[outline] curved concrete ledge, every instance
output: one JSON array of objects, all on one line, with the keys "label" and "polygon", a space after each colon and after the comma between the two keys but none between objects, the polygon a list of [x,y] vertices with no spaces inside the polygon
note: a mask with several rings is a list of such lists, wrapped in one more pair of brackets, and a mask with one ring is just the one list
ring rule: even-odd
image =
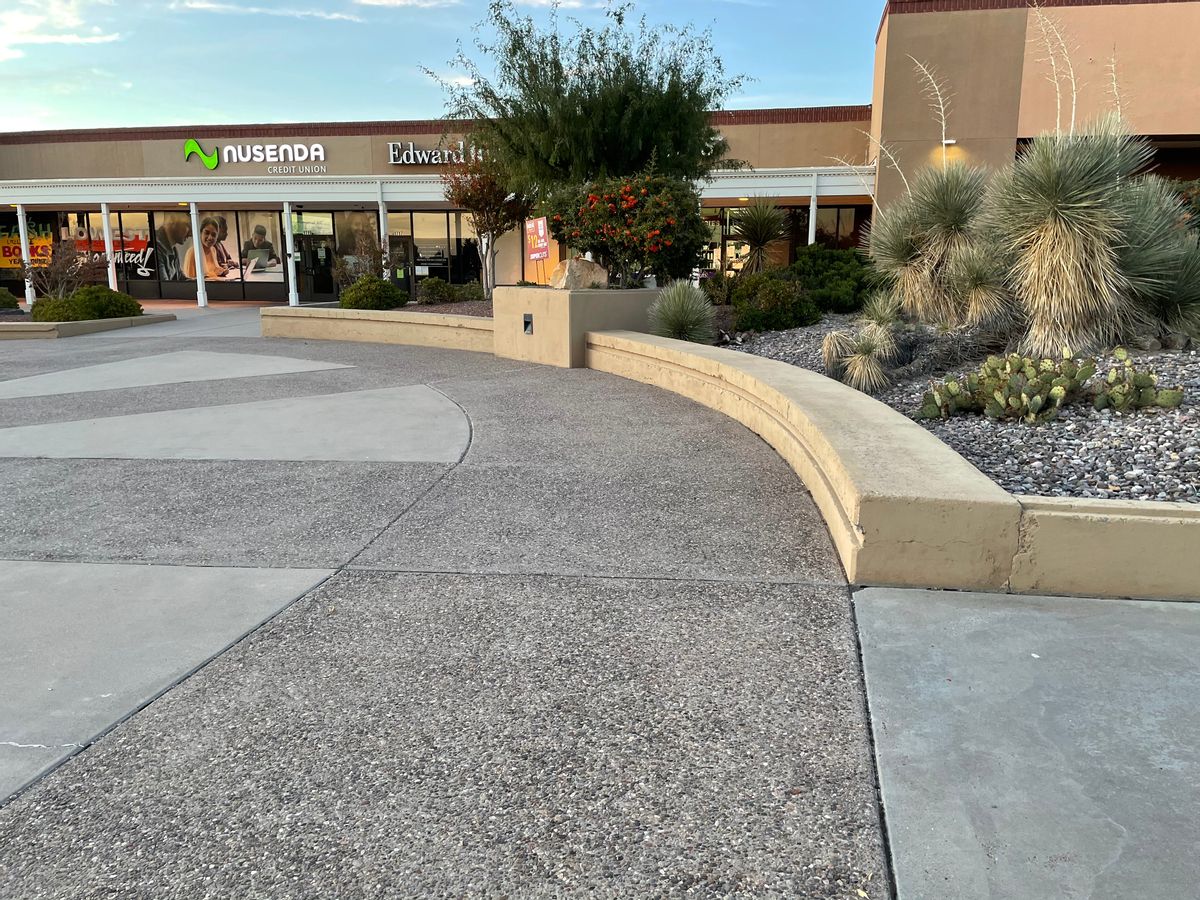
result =
[{"label": "curved concrete ledge", "polygon": [[930,433],[894,410],[836,381],[784,363],[727,350],[628,332],[594,332],[587,334],[587,366],[668,389],[731,416],[764,438],[800,474],[824,517],[851,583],[1003,590],[1018,546],[1020,503]]},{"label": "curved concrete ledge", "polygon": [[176,316],[172,314],[147,314],[140,316],[69,322],[0,322],[0,340],[27,339],[54,339],[155,324],[175,320]]},{"label": "curved concrete ledge", "polygon": [[392,310],[380,311],[329,308],[289,307],[285,308],[262,308],[261,313],[261,332],[264,337],[270,337],[387,343],[483,352],[492,352],[494,343],[494,323],[490,318]]},{"label": "curved concrete ledge", "polygon": [[587,335],[587,366],[671,390],[734,418],[763,437],[801,476],[823,515],[851,583],[1114,597],[1200,599],[1200,507],[1190,504],[1012,496],[926,430],[890,408],[838,382],[788,364],[721,349],[628,332],[594,332]]}]

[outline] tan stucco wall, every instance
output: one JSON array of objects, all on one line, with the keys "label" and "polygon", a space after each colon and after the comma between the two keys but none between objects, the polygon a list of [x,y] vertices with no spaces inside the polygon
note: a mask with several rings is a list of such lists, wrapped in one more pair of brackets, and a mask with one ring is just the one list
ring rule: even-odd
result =
[{"label": "tan stucco wall", "polygon": [[[1180,2],[1052,8],[1046,14],[1059,23],[1069,46],[1079,88],[1077,120],[1081,124],[1114,108],[1108,65],[1115,49],[1123,112],[1136,133],[1153,135],[1200,134],[1200,57],[1195,48],[1200,29],[1200,3]],[[1055,96],[1044,46],[1034,15],[1027,16],[1028,51],[1025,58],[1018,135],[1030,137],[1055,127]],[[1063,128],[1069,127],[1070,89],[1063,83]]]},{"label": "tan stucco wall", "polygon": [[801,123],[723,126],[722,133],[729,141],[731,158],[744,160],[757,168],[816,167],[837,165],[836,159],[844,159],[855,164],[863,164],[867,158],[868,138],[862,133],[869,129],[869,120],[857,122]]},{"label": "tan stucco wall", "polygon": [[[1011,162],[1015,149],[1025,47],[1027,10],[1021,9],[934,13],[912,13],[889,16],[886,23],[886,50],[881,89],[874,114],[878,119],[881,134],[910,180],[924,165],[940,163],[941,133],[924,92],[924,83],[910,56],[933,68],[952,93],[946,136],[957,141],[952,150],[954,158],[970,164],[998,166]],[[881,160],[877,189],[877,201],[883,206],[903,192],[902,180]]]},{"label": "tan stucco wall", "polygon": [[374,311],[333,308],[283,307],[261,309],[261,336],[313,340],[337,340],[395,344],[484,352],[491,352],[493,348],[493,321],[489,318],[402,311]]},{"label": "tan stucco wall", "polygon": [[[160,140],[94,140],[0,145],[0,181],[43,178],[72,178],[205,177],[209,173],[194,155],[188,162],[183,158],[184,138]],[[859,163],[866,159],[867,138],[862,134],[870,125],[867,121],[855,122],[726,125],[723,130],[730,143],[730,155],[761,168],[832,165],[838,156]],[[388,162],[388,143],[412,141],[419,150],[456,145],[458,135],[414,134],[327,136],[314,135],[291,138],[226,138],[219,130],[197,129],[195,136],[206,151],[233,144],[272,143],[321,143],[325,151],[325,175],[393,175],[443,172],[443,166],[395,165]],[[268,176],[269,162],[231,163],[223,159],[211,176]]]}]

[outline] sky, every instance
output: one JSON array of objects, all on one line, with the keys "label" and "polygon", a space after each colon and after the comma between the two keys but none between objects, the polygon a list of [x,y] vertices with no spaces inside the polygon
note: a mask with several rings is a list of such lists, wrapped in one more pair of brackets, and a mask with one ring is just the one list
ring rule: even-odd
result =
[{"label": "sky", "polygon": [[[426,67],[449,79],[458,75],[450,65],[458,40],[471,49],[475,25],[485,16],[487,0],[246,0],[0,0],[0,75],[8,100],[0,114],[0,132],[53,129],[176,125],[415,119],[435,118],[446,113],[443,89],[422,70]],[[638,0],[634,8],[652,23],[710,27],[727,73],[743,73],[750,80],[725,103],[727,108],[861,104],[870,103],[874,40],[883,0]],[[592,0],[566,0],[559,15],[600,23],[603,5]],[[522,10],[541,19],[550,0],[519,0]]]}]

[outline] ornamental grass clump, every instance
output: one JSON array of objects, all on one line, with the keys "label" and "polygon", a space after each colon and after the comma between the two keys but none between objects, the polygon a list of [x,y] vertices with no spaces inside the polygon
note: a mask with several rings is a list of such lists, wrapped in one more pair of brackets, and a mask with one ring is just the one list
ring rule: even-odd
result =
[{"label": "ornamental grass clump", "polygon": [[716,336],[714,307],[702,290],[685,281],[677,281],[664,288],[649,310],[650,332],[659,336],[700,343],[712,343]]}]

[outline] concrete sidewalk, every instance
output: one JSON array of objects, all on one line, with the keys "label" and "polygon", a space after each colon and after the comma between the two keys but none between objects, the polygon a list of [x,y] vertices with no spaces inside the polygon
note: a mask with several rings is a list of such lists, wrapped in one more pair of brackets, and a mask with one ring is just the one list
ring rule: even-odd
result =
[{"label": "concrete sidewalk", "polygon": [[[113,630],[129,615],[164,648],[191,635],[193,649],[173,655],[178,667],[220,651],[228,639],[203,631],[220,618],[196,588],[174,592],[201,617],[148,616],[155,573],[237,566],[299,579],[305,569],[333,569],[333,577],[0,809],[0,897],[83,897],[101,891],[160,897],[233,896],[328,897],[515,895],[887,897],[888,891],[848,591],[820,518],[796,477],[760,440],[726,419],[672,395],[593,372],[552,370],[471,354],[411,348],[207,337],[192,334],[24,349],[0,362],[0,378],[45,374],[54,391],[0,401],[0,439],[9,434],[0,474],[11,487],[0,501],[0,557],[14,579],[34,559],[63,584],[87,584],[90,564],[121,563],[143,600],[114,608]],[[433,391],[451,405],[427,428],[418,406],[344,419],[323,444],[344,449],[319,460],[291,458],[323,420],[239,416],[237,437],[213,454],[214,428],[184,428],[188,420],[222,421],[246,406],[354,396],[367,390],[406,398]],[[44,633],[45,653],[24,656],[31,699],[63,663],[114,644],[103,629],[86,629],[68,642]],[[278,357],[278,365],[229,365],[227,376],[173,382],[148,358],[181,351]],[[67,740],[85,744],[104,725],[87,698],[100,694],[100,668],[82,665],[96,677],[56,706]],[[410,428],[446,458],[398,449],[389,460],[355,457],[382,426]],[[243,610],[246,630],[280,604],[264,586],[223,591],[226,608]],[[99,458],[35,458],[37,429],[56,429]],[[116,657],[131,713],[154,685]],[[0,729],[31,729],[44,708],[31,701],[0,721]],[[81,596],[33,590],[68,623]],[[144,430],[147,413],[174,424],[169,448]],[[122,387],[99,391],[91,365],[118,372]],[[461,433],[441,426],[457,417],[468,423],[464,456]],[[8,633],[4,655],[23,649],[22,638]],[[104,454],[88,449],[88,432],[103,436]]]}]

